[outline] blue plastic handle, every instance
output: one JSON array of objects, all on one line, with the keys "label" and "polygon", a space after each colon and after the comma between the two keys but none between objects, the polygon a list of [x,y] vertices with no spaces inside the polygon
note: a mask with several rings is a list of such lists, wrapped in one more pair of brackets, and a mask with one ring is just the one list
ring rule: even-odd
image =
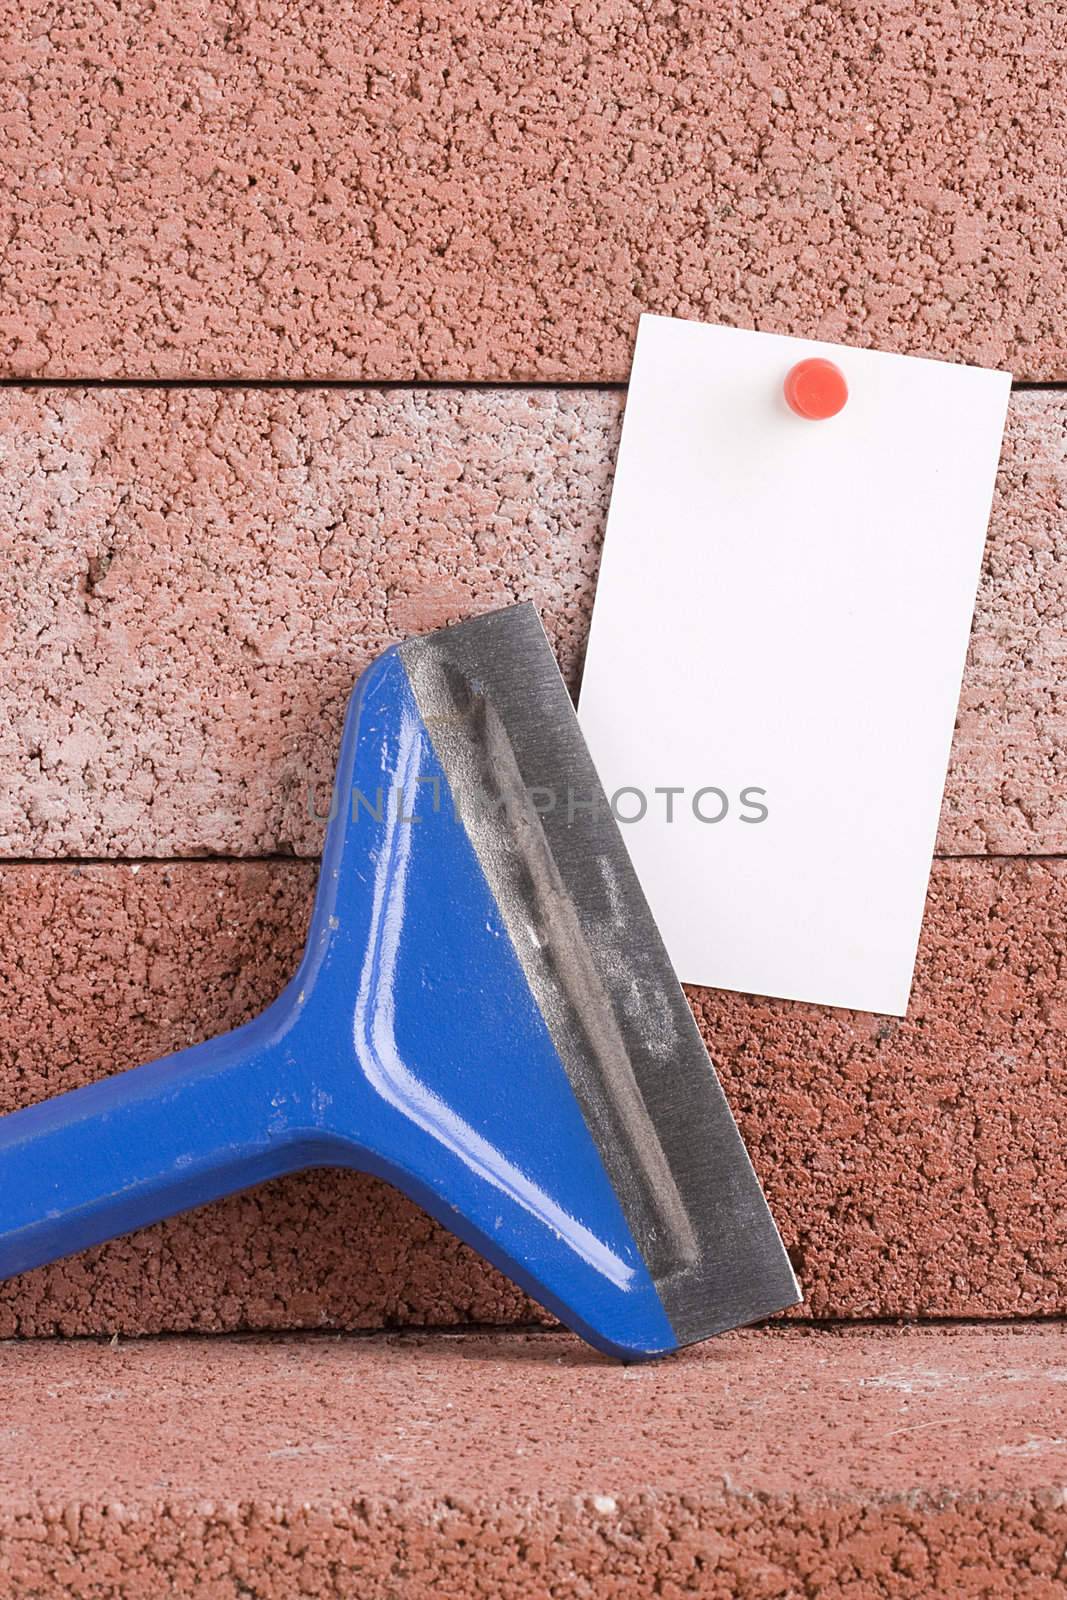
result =
[{"label": "blue plastic handle", "polygon": [[397,650],[392,650],[364,673],[349,709],[315,908],[301,969],[279,999],[257,1020],[221,1038],[0,1119],[0,1275],[10,1275],[286,1172],[316,1165],[356,1166],[395,1183],[596,1345],[621,1356],[650,1355],[678,1344],[463,826]]},{"label": "blue plastic handle", "polygon": [[269,1036],[264,1017],[234,1033],[0,1118],[0,1278],[20,1272],[303,1165],[298,1145],[272,1112],[271,1095],[283,1057],[284,1043]]}]

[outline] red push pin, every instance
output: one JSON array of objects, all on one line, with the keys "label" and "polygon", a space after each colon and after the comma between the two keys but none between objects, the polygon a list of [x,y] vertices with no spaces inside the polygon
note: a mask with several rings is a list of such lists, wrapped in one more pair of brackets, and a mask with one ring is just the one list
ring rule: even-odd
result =
[{"label": "red push pin", "polygon": [[784,394],[788,405],[797,415],[810,420],[825,420],[839,413],[848,400],[848,387],[843,372],[832,362],[823,358],[809,358],[800,362],[789,371],[784,384]]}]

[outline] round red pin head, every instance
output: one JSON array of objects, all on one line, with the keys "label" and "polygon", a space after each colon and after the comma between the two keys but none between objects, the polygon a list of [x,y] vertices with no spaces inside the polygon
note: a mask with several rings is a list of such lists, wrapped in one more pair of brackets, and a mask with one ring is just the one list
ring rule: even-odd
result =
[{"label": "round red pin head", "polygon": [[832,362],[823,358],[809,358],[800,362],[789,371],[784,384],[784,394],[788,405],[797,415],[810,420],[825,420],[839,413],[848,399],[848,387],[843,372]]}]

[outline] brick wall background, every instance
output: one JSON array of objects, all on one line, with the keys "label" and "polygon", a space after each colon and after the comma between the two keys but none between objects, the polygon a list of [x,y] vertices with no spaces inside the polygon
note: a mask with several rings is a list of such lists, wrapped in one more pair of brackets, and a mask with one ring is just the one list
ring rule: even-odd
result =
[{"label": "brick wall background", "polygon": [[[1064,1118],[1067,892],[1067,357],[1064,337],[1067,35],[1056,3],[691,4],[672,0],[430,4],[427,0],[170,0],[158,6],[1,2],[0,125],[7,175],[0,197],[0,908],[0,1110],[9,1110],[233,1026],[268,1001],[296,965],[322,836],[306,802],[326,796],[346,694],[368,658],[393,639],[524,597],[541,607],[572,687],[579,682],[636,316],[643,309],[1009,367],[1016,377],[912,1000],[904,1021],[692,989],[689,996],[807,1289],[800,1321],[1055,1319],[1067,1300]],[[530,1324],[541,1312],[399,1196],[370,1179],[325,1173],[283,1181],[0,1286],[0,1336]],[[1028,1594],[1059,1594],[1040,1482],[1009,1542]],[[874,1581],[856,1551],[836,1593],[931,1593],[948,1578],[898,1552]],[[987,1551],[949,1593],[994,1593],[996,1537],[979,1515],[944,1546]],[[751,1576],[769,1557],[746,1523],[724,1568],[753,1595],[798,1592]],[[799,1584],[804,1562],[775,1545],[774,1561]],[[684,1582],[713,1593],[707,1552]],[[135,1548],[90,1536],[96,1554]]]}]

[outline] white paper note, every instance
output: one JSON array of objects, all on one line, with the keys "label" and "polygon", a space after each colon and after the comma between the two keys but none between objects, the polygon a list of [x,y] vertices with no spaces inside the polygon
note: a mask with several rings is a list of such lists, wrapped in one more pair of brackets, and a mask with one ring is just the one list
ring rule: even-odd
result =
[{"label": "white paper note", "polygon": [[[606,789],[623,824],[623,833],[680,979],[699,984],[899,1015],[906,1011],[1010,385],[1007,373],[645,315],[639,330],[579,708],[579,716]],[[816,422],[797,417],[784,402],[783,381],[796,362],[812,356],[828,357],[845,373],[850,397],[837,416]]]}]

